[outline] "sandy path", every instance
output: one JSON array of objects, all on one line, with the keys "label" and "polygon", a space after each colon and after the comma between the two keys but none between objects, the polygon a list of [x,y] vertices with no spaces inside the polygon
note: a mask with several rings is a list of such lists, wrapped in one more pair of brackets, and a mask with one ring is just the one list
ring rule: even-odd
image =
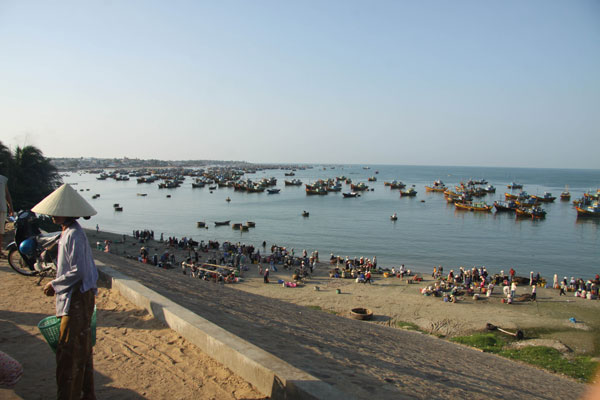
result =
[{"label": "sandy path", "polygon": [[[98,316],[97,343],[94,349],[96,392],[99,399],[257,399],[264,397],[249,384],[214,360],[203,353],[196,347],[154,319],[144,310],[138,309],[113,290],[100,288],[97,300]],[[14,389],[0,389],[0,399],[43,399],[54,398],[56,392],[54,355],[37,328],[37,323],[44,317],[54,313],[54,299],[43,295],[40,286],[36,286],[37,279],[18,275],[7,265],[6,260],[0,260],[0,350],[7,352],[22,363],[25,372],[23,377]]]}]

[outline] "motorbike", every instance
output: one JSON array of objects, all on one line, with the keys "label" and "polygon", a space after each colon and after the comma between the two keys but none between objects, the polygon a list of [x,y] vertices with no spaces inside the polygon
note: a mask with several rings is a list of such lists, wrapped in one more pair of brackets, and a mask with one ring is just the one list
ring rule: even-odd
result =
[{"label": "motorbike", "polygon": [[6,247],[8,254],[8,260],[9,264],[17,273],[28,276],[40,276],[40,280],[47,276],[54,276],[56,273],[56,262],[58,254],[58,242],[61,232],[43,233],[40,229],[38,223],[38,218],[34,212],[30,211],[21,211],[17,216],[15,220],[15,240]]}]

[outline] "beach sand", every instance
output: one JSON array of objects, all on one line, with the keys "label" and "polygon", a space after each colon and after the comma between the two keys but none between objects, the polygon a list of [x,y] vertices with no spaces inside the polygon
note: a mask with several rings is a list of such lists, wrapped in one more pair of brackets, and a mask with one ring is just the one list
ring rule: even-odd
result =
[{"label": "beach sand", "polygon": [[[94,351],[95,387],[99,399],[260,399],[266,398],[248,383],[214,360],[176,333],[151,317],[146,311],[135,307],[115,291],[100,287],[97,299],[98,339]],[[0,389],[0,399],[43,399],[54,398],[56,391],[54,354],[37,328],[37,323],[43,318],[54,313],[54,298],[45,296],[42,292],[42,286],[36,286],[38,278],[22,276],[13,271],[4,258],[0,263],[0,349],[19,361],[24,366],[24,376],[13,389]]]},{"label": "beach sand", "polygon": [[[546,330],[551,327],[551,332],[540,335],[544,338],[561,342],[574,352],[582,354],[598,354],[600,341],[600,302],[573,297],[573,292],[561,297],[558,290],[538,288],[537,295],[538,301],[516,302],[512,305],[502,304],[502,288],[497,286],[489,299],[484,294],[478,302],[467,296],[457,303],[444,303],[440,297],[424,297],[419,290],[434,282],[430,275],[418,275],[424,278],[423,282],[408,284],[405,279],[385,278],[381,275],[374,275],[374,284],[360,284],[350,279],[329,279],[330,264],[321,262],[312,277],[304,287],[286,288],[276,282],[281,279],[289,282],[293,273],[278,266],[278,272],[270,272],[270,284],[264,284],[256,264],[248,265],[249,271],[244,272],[241,283],[228,285],[235,289],[274,298],[299,305],[316,307],[343,316],[349,316],[351,308],[360,307],[371,309],[374,314],[374,322],[394,327],[408,323],[417,325],[419,329],[435,335],[449,337],[468,334],[483,330],[488,322],[508,330]],[[155,251],[160,255],[164,250],[174,251],[178,262],[188,256],[188,251],[168,249],[166,245],[157,241],[150,241],[146,244],[135,243],[133,237],[127,237],[126,242],[122,244],[122,236],[108,233],[88,231],[90,241],[112,240],[111,253],[119,255],[137,255],[141,246],[146,246],[152,255]],[[517,296],[531,292],[530,286],[518,286]],[[201,260],[206,260],[210,253],[201,253]],[[575,318],[577,323],[570,322],[570,318]],[[338,295],[336,289],[340,290],[344,295]],[[182,274],[181,279],[190,279]]]}]

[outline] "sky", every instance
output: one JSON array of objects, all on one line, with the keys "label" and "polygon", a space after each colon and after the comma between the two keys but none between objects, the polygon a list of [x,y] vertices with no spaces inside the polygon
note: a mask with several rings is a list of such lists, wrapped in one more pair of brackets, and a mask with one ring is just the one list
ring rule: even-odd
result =
[{"label": "sky", "polygon": [[22,1],[0,0],[0,141],[11,148],[34,144],[48,157],[151,158],[167,160],[239,160],[261,163],[305,163],[499,166],[600,169],[600,1],[513,0],[501,1],[461,0],[386,1],[382,0],[210,1]]}]

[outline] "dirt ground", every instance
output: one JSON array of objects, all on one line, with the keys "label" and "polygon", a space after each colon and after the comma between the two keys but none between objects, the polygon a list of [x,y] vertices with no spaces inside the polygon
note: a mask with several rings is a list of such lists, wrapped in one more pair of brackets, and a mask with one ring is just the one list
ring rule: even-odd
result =
[{"label": "dirt ground", "polygon": [[[97,299],[98,340],[94,349],[95,386],[98,399],[259,399],[266,398],[245,381],[211,358],[173,331],[154,319],[144,310],[138,309],[113,290],[100,287]],[[54,313],[54,298],[44,296],[36,278],[23,276],[14,272],[3,258],[0,262],[0,349],[19,361],[24,366],[24,376],[13,389],[0,389],[0,399],[46,399],[55,397],[56,390],[54,354],[37,328],[37,323],[43,318]]]}]

